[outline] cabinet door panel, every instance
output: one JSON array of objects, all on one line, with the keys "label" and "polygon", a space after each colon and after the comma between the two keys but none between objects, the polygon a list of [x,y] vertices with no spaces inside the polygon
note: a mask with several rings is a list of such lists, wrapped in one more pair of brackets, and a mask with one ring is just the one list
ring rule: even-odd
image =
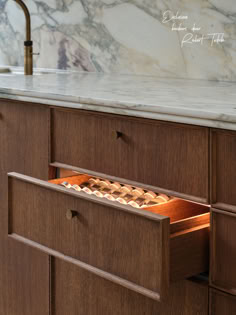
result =
[{"label": "cabinet door panel", "polygon": [[26,175],[31,175],[45,180],[48,176],[48,164],[49,118],[49,108],[43,105],[4,100],[0,100],[0,170],[15,171],[21,172]]},{"label": "cabinet door panel", "polygon": [[220,291],[214,289],[210,289],[210,315],[232,315],[236,314],[236,297],[229,294],[226,294]]},{"label": "cabinet door panel", "polygon": [[0,315],[45,315],[49,314],[49,259],[47,255],[29,247],[12,240],[7,237],[7,173],[3,171],[0,171],[0,254]]},{"label": "cabinet door panel", "polygon": [[220,210],[212,209],[211,216],[211,265],[210,272],[211,284],[216,287],[236,295],[236,274],[235,270],[236,262],[236,241],[235,243],[236,235],[236,215],[232,213]]},{"label": "cabinet door panel", "polygon": [[236,211],[236,132],[231,131],[227,131],[213,130],[211,138],[212,140],[212,184],[211,203],[214,204],[214,207],[232,211]]},{"label": "cabinet door panel", "polygon": [[168,299],[161,303],[155,301],[130,290],[120,286],[69,263],[63,261],[58,259],[52,259],[52,308],[52,315],[110,315],[163,315],[208,315],[208,288],[206,284],[193,281],[181,281],[171,286]]},{"label": "cabinet door panel", "polygon": [[32,175],[44,179],[48,179],[48,134],[49,108],[40,105],[32,104],[0,99],[0,104],[0,315],[45,315],[49,314],[49,260],[48,255],[39,252],[31,248],[12,240],[9,240],[7,236],[8,229],[7,202],[8,198],[7,172],[11,170],[20,171],[24,174]]}]

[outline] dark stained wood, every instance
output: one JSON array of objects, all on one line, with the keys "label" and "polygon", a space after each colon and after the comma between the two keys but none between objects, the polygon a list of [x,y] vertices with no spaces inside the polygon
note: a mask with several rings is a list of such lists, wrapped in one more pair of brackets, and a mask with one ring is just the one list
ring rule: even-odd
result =
[{"label": "dark stained wood", "polygon": [[34,176],[41,179],[46,179],[48,176],[48,168],[49,132],[49,110],[47,106],[37,104],[18,102],[11,100],[0,100],[0,112],[2,117],[0,121],[0,169],[8,171],[16,171],[28,175]]},{"label": "dark stained wood", "polygon": [[8,262],[7,258],[8,254],[7,229],[8,224],[7,211],[7,173],[0,170],[0,225],[0,314],[8,314],[8,301],[7,297],[8,289],[8,281],[7,276]]},{"label": "dark stained wood", "polygon": [[[82,193],[75,192],[66,188],[18,174],[11,174],[9,178],[9,234],[13,233],[48,247],[54,250],[124,279],[157,293],[162,297],[168,289],[169,277],[175,280],[184,278],[208,270],[208,244],[209,224],[200,225],[180,233],[176,233],[171,239],[174,243],[171,247],[171,267],[174,267],[169,272],[169,218],[146,210],[140,210]],[[71,220],[65,219],[68,209],[78,211],[78,216]],[[193,222],[196,217],[196,205],[193,206]],[[186,203],[185,201],[176,200],[177,204]],[[189,208],[189,218],[191,215],[191,202]],[[178,210],[181,211],[181,204]]]},{"label": "dark stained wood", "polygon": [[[170,222],[176,224],[172,224],[176,233],[178,230],[178,226],[182,226],[182,230],[186,229],[188,225],[188,221],[190,221],[193,216],[200,216],[209,212],[209,208],[204,205],[183,200],[175,198],[173,198],[166,203],[159,205],[143,208],[142,207],[142,211],[147,211],[153,213],[159,214],[162,216],[166,216],[170,217]],[[70,172],[68,176],[60,178],[52,179],[47,182],[60,185],[64,182],[67,182],[73,185],[75,184],[80,185],[92,177],[90,175],[78,174],[80,175]],[[91,197],[96,202],[100,202],[99,199]],[[108,202],[109,205],[117,205],[117,203],[112,203]],[[126,206],[122,208],[125,210],[130,209]],[[105,199],[101,199],[103,204],[107,200]],[[25,178],[19,175],[18,178],[23,179]],[[35,184],[40,184],[40,182],[36,180]],[[84,192],[80,196],[85,198]],[[47,185],[49,189],[53,187],[48,185]],[[209,223],[209,217],[207,222],[204,223]],[[33,178],[30,182],[34,182]],[[79,195],[76,192],[75,196]],[[88,200],[91,200],[90,196]],[[190,216],[191,212],[191,217]]]},{"label": "dark stained wood", "polygon": [[224,293],[218,290],[212,289],[210,289],[210,295],[209,299],[210,307],[210,315],[232,315],[236,314],[236,297],[229,294]]},{"label": "dark stained wood", "polygon": [[59,258],[59,259],[70,263],[92,273],[104,279],[106,279],[112,282],[148,297],[157,301],[160,301],[160,295],[150,290],[140,286],[109,273],[87,264],[71,257],[65,255],[59,252],[49,248],[40,244],[13,233],[9,235],[9,238],[22,243],[26,245],[34,247],[34,248],[39,250],[50,255],[55,258]]},{"label": "dark stained wood", "polygon": [[8,240],[7,181],[7,172],[14,170],[40,178],[47,179],[48,165],[48,135],[49,111],[45,106],[0,99],[0,112],[1,116],[0,123],[0,226],[0,315],[36,315],[49,314],[49,265],[48,256],[12,240]]},{"label": "dark stained wood", "polygon": [[211,256],[210,275],[210,279],[211,285],[221,289],[225,291],[236,295],[236,274],[235,270],[236,262],[236,241],[235,243],[236,235],[236,215],[228,212],[212,209],[211,216]]},{"label": "dark stained wood", "polygon": [[49,296],[50,292],[49,261],[49,256],[36,250],[12,240],[8,240],[8,307],[8,314],[37,315],[43,315],[41,314],[49,315]]},{"label": "dark stained wood", "polygon": [[[188,195],[190,199],[206,202],[208,198],[208,128],[155,121],[148,119],[142,119],[105,114],[74,110],[52,109],[52,116],[51,162],[58,162],[101,173],[142,183]],[[122,138],[114,139],[112,135],[114,130],[122,132]]]},{"label": "dark stained wood", "polygon": [[[179,196],[201,202],[208,202],[208,128],[169,123],[82,111],[68,111],[52,109],[52,120],[50,120],[50,110],[48,106],[0,99],[0,298],[0,315],[7,315],[78,315],[127,315],[158,315],[206,315],[208,306],[207,286],[195,282],[181,281],[171,284],[169,290],[169,279],[176,280],[208,269],[207,247],[208,241],[208,214],[203,212],[201,206],[190,206],[189,211],[194,218],[187,218],[187,209],[184,205],[180,212],[168,209],[154,213],[120,207],[113,207],[109,204],[78,197],[61,187],[52,188],[35,180],[29,183],[22,177],[22,185],[10,184],[10,231],[20,233],[8,236],[7,195],[7,172],[13,171],[45,180],[55,178],[56,169],[48,166],[49,162],[66,163],[65,169],[72,165],[117,177],[134,182],[139,182],[147,187],[155,186]],[[70,210],[79,205],[79,217],[68,220],[64,217],[69,205]],[[122,137],[117,140],[113,137],[115,128],[122,132]],[[153,301],[159,299],[159,292],[164,299],[169,293],[169,298],[160,303]],[[92,265],[88,265],[76,259],[81,257]],[[164,216],[168,215],[172,221],[171,225]],[[40,245],[41,241],[53,249]],[[65,256],[60,252],[69,254],[76,258]],[[20,234],[29,238],[24,241]],[[53,255],[58,258],[49,258],[48,254]],[[48,139],[51,130],[52,139]]]},{"label": "dark stained wood", "polygon": [[235,181],[236,175],[236,132],[231,131],[217,130],[211,130],[211,141],[212,155],[211,162],[212,168],[211,185],[212,189],[211,194],[211,204],[216,208],[218,208],[236,212],[236,185]]},{"label": "dark stained wood", "polygon": [[[10,178],[9,187],[9,210],[10,234],[15,233],[93,266],[159,293],[161,293],[163,284],[161,270],[169,265],[163,266],[161,254],[163,250],[168,251],[168,238],[162,239],[162,228],[168,229],[169,218],[152,220],[143,216],[132,215],[133,212],[121,211],[124,207],[107,200],[107,201],[95,197],[101,204],[89,201],[92,196],[81,193],[75,193],[58,185],[44,184],[53,188],[49,190],[37,185]],[[68,209],[75,210],[79,213],[78,217],[70,221],[66,220],[66,213]],[[58,192],[53,190],[60,189],[68,194]],[[81,194],[88,199],[78,198]],[[145,210],[144,215],[150,215]],[[20,197],[23,201],[18,203]],[[134,207],[131,211],[137,211]],[[69,193],[73,193],[72,197]]]},{"label": "dark stained wood", "polygon": [[43,315],[41,314],[49,315],[49,264],[48,255],[41,253],[34,249],[14,241],[8,239],[7,234],[7,172],[0,171],[0,212],[1,216],[0,225],[0,314],[7,315]]},{"label": "dark stained wood", "polygon": [[[159,193],[163,193],[170,196],[192,201],[197,203],[206,204],[206,202],[202,200],[198,197],[190,196],[186,194],[154,186],[142,183],[135,181],[117,177],[106,174],[104,174],[97,172],[77,167],[57,162],[52,162],[54,163],[50,163],[50,168],[58,170],[59,169],[63,169],[67,170],[71,172],[76,172],[82,174],[89,174],[89,175],[101,178],[105,178],[108,180],[113,181],[117,181],[123,184],[127,184],[133,186],[142,188],[146,190],[148,190],[155,191]],[[52,179],[56,177],[55,176],[51,176],[48,178]],[[69,176],[73,176],[72,174]]]},{"label": "dark stained wood", "polygon": [[205,224],[179,233],[173,234],[170,241],[170,281],[175,281],[183,279],[202,272],[209,270],[209,224]]},{"label": "dark stained wood", "polygon": [[168,299],[162,303],[159,303],[130,290],[108,281],[80,268],[57,259],[52,259],[52,315],[63,315],[67,314],[74,315],[142,315],[197,315],[208,315],[208,286],[204,283],[199,283],[195,281],[181,281],[171,286]]}]

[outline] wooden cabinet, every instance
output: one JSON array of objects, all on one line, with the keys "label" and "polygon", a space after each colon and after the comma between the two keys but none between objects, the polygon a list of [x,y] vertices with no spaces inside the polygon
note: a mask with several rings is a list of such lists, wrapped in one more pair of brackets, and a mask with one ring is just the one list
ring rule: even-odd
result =
[{"label": "wooden cabinet", "polygon": [[45,179],[48,178],[49,140],[49,108],[43,105],[27,103],[21,103],[13,101],[0,100],[0,131],[0,147],[1,151],[0,156],[0,169],[10,171],[17,171],[27,175],[31,175],[41,179]]},{"label": "wooden cabinet", "polygon": [[7,228],[8,224],[7,205],[7,173],[3,171],[0,170],[0,213],[1,217],[0,222],[0,314],[8,314],[8,301],[7,296],[8,296],[7,292],[8,284],[8,276],[7,272],[8,268],[7,263],[8,250],[7,241]]},{"label": "wooden cabinet", "polygon": [[7,238],[7,176],[7,171],[0,171],[0,212],[1,216],[0,225],[0,314],[7,315],[48,315],[49,307],[49,259],[47,255],[13,240]]},{"label": "wooden cabinet", "polygon": [[52,259],[52,278],[51,282],[52,288],[52,300],[51,315],[63,315],[67,314],[74,315],[150,315],[208,315],[208,286],[204,283],[196,281],[181,281],[171,286],[168,298],[163,303],[159,303],[140,294],[99,277],[83,269],[58,259]]},{"label": "wooden cabinet", "polygon": [[[218,205],[235,205],[233,174],[235,164],[234,133],[212,132],[210,148],[209,128],[77,110],[69,110],[8,100],[0,100],[0,273],[0,315],[7,315],[140,315],[207,315],[208,305],[208,287],[204,284],[184,279],[208,269],[208,255],[209,213],[201,203],[208,204],[211,190],[211,198]],[[75,170],[101,176],[149,189],[153,189],[199,203],[189,203],[179,199],[168,206],[161,207],[158,212],[140,210],[85,196],[47,182],[55,172],[48,171],[60,167]],[[224,260],[218,251],[217,242],[227,258],[229,270],[233,269],[234,245],[226,246],[235,235],[231,231],[234,225],[224,214],[223,219],[213,218],[213,258],[216,262],[212,274],[212,284],[234,291],[234,276],[230,277],[224,267]],[[65,216],[68,210],[77,211],[76,218],[68,221]],[[228,166],[221,164],[225,160],[232,165],[232,175]],[[18,172],[11,174],[8,187],[7,172]],[[226,176],[231,180],[228,184]]]},{"label": "wooden cabinet", "polygon": [[211,131],[212,147],[212,162],[211,160],[212,175],[211,179],[212,185],[211,203],[217,208],[228,210],[236,212],[236,184],[235,180],[236,176],[236,132],[231,131],[213,130]]},{"label": "wooden cabinet", "polygon": [[210,277],[211,285],[236,295],[236,274],[235,270],[236,262],[236,241],[235,243],[236,235],[236,214],[220,210],[212,209],[211,216],[211,254]]},{"label": "wooden cabinet", "polygon": [[52,119],[51,162],[70,165],[111,176],[145,184],[168,190],[183,197],[201,202],[207,202],[208,198],[208,128],[170,123],[147,119],[141,119],[123,116],[80,111],[52,109]]},{"label": "wooden cabinet", "polygon": [[0,315],[36,315],[49,314],[49,260],[48,255],[9,239],[7,234],[8,228],[8,209],[7,205],[8,193],[7,171],[17,171],[41,178],[48,179],[48,108],[40,105],[19,103],[14,101],[10,101],[0,100]]},{"label": "wooden cabinet", "polygon": [[233,296],[229,294],[224,293],[218,290],[212,289],[210,289],[210,295],[209,299],[210,307],[210,315],[232,315],[236,314],[236,296]]},{"label": "wooden cabinet", "polygon": [[[23,237],[27,239],[94,267],[99,269],[102,276],[109,276],[112,281],[120,283],[155,299],[160,300],[167,292],[169,280],[179,280],[208,270],[209,209],[205,206],[176,199],[171,200],[167,203],[158,206],[155,214],[153,209],[140,210],[91,195],[87,195],[82,192],[76,192],[57,185],[35,179],[30,177],[12,173],[9,178],[9,234],[19,240]],[[73,220],[66,220],[66,214],[68,210],[76,211],[77,215]]]}]

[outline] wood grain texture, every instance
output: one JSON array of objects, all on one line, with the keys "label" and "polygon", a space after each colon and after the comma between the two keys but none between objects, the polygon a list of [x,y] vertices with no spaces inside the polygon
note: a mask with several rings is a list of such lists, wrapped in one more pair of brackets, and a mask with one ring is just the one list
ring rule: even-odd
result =
[{"label": "wood grain texture", "polygon": [[[198,226],[178,233],[171,238],[171,260],[171,267],[169,271],[169,240],[170,218],[140,210],[82,193],[77,193],[72,190],[17,174],[11,174],[9,178],[9,234],[13,233],[38,243],[73,258],[160,294],[161,298],[168,292],[169,276],[176,281],[208,270],[208,224]],[[197,219],[196,213],[202,215],[204,206],[198,212],[196,208],[196,204],[189,203],[189,216],[194,215],[193,220]],[[175,211],[184,212],[184,216],[180,214],[178,218],[186,218],[186,201],[176,200],[180,207]],[[78,212],[78,216],[71,220],[65,219],[68,208]],[[163,205],[159,205],[160,213]],[[171,201],[170,206],[175,203],[175,201]],[[23,201],[19,202],[20,197]],[[184,208],[181,203],[185,204]]]},{"label": "wood grain texture", "polygon": [[50,292],[49,262],[49,256],[32,248],[19,243],[12,240],[8,240],[8,281],[8,314],[27,315],[49,315],[49,296]]},{"label": "wood grain texture", "polygon": [[65,261],[93,274],[119,285],[141,294],[154,300],[160,301],[160,296],[159,294],[126,280],[97,268],[80,261],[71,257],[65,255],[59,252],[33,241],[13,233],[9,235],[9,238],[35,248],[43,252],[48,254],[51,258],[53,257]]},{"label": "wood grain texture", "polygon": [[224,293],[218,290],[212,289],[210,289],[210,298],[209,296],[210,310],[209,315],[232,315],[236,314],[236,297],[229,294]]},{"label": "wood grain texture", "polygon": [[[190,199],[194,196],[198,201],[206,202],[208,198],[208,128],[177,124],[113,115],[74,110],[52,109],[52,118],[51,162],[58,162],[67,164],[109,175],[134,181],[182,193],[188,195]],[[113,130],[122,131],[122,137],[116,140],[113,136]]]},{"label": "wood grain texture", "polygon": [[[120,182],[120,183],[142,188],[146,190],[156,191],[156,192],[165,194],[169,196],[180,198],[185,200],[189,200],[197,203],[209,205],[207,204],[210,204],[201,198],[193,196],[189,196],[188,194],[180,193],[176,191],[171,190],[158,187],[131,180],[126,179],[113,176],[112,176],[108,174],[103,174],[98,172],[85,169],[70,165],[57,162],[52,162],[54,163],[50,163],[50,170],[61,169],[65,169],[71,172],[71,171],[76,172],[80,174],[89,174],[89,175],[101,178],[106,178],[107,180]],[[51,179],[55,178],[55,174],[54,176],[48,177]]]},{"label": "wood grain texture", "polygon": [[189,229],[179,234],[175,234],[171,237],[170,244],[170,281],[175,281],[183,279],[200,273],[209,270],[209,224]]},{"label": "wood grain texture", "polygon": [[221,289],[232,294],[236,295],[236,275],[235,271],[236,261],[236,245],[235,241],[236,237],[236,215],[228,212],[212,209],[211,216],[211,254],[210,277],[210,281],[211,285]]},{"label": "wood grain texture", "polygon": [[217,130],[211,130],[211,144],[212,152],[211,165],[212,169],[211,184],[211,204],[216,208],[218,208],[236,212],[236,180],[235,182],[236,174],[236,132],[231,131]]},{"label": "wood grain texture", "polygon": [[[72,196],[15,179],[9,177],[9,199],[10,233],[15,233],[93,266],[145,287],[156,292],[160,293],[163,284],[161,280],[162,260],[162,251],[168,251],[169,245],[169,238],[162,239],[162,223],[167,231],[169,231],[169,225],[166,226],[165,221],[169,222],[168,217],[161,220],[154,220],[123,211],[121,206],[117,204],[115,209],[113,202],[107,201],[104,206],[99,198],[100,204]],[[70,221],[66,219],[66,213],[68,209],[76,210],[79,214],[77,218]],[[18,202],[20,197],[23,202]],[[61,188],[67,193],[67,189]],[[55,184],[55,188],[60,188]],[[168,268],[168,265],[162,267]]]},{"label": "wood grain texture", "polygon": [[197,315],[208,315],[208,286],[204,283],[199,283],[195,281],[181,281],[171,286],[168,299],[162,303],[158,303],[137,293],[122,287],[92,274],[70,264],[57,259],[53,259],[52,268],[52,315],[63,315],[67,314],[74,315],[142,315]]},{"label": "wood grain texture", "polygon": [[1,216],[0,225],[0,315],[49,315],[49,264],[48,255],[40,252],[32,248],[8,239],[7,234],[7,171],[0,171],[0,212]]},{"label": "wood grain texture", "polygon": [[[158,303],[117,283],[91,272],[92,265],[87,271],[71,258],[69,263],[57,258],[49,260],[48,255],[30,247],[7,238],[8,226],[7,207],[7,177],[5,173],[14,171],[46,180],[55,177],[55,169],[47,167],[49,162],[59,162],[90,169],[96,171],[168,190],[197,201],[208,202],[208,128],[190,126],[80,111],[52,110],[53,118],[49,119],[50,109],[46,106],[9,100],[0,100],[0,293],[0,315],[66,315],[111,315],[152,315],[157,314],[170,315],[207,315],[207,287],[188,281],[180,281],[168,288],[173,266],[169,259],[173,262],[177,261],[174,272],[179,277],[202,271],[204,251],[207,240],[205,221],[200,220],[195,226],[203,225],[202,229],[194,231],[194,242],[192,247],[185,234],[175,234],[181,240],[174,245],[175,252],[169,258],[169,221],[157,214],[149,213],[141,215],[137,212],[111,208],[98,203],[94,208],[94,202],[84,199],[79,200],[72,195],[57,190],[47,189],[41,185],[38,192],[37,181],[28,187],[24,181],[24,189],[10,185],[10,200],[11,228],[31,239],[44,243],[51,247],[83,259],[95,265],[117,274],[125,279],[126,275],[134,282],[160,292],[162,297],[169,295],[165,303]],[[81,213],[79,220],[66,221],[64,210],[78,206]],[[114,142],[112,135],[113,129],[120,129],[123,134],[122,138]],[[182,253],[182,236],[190,254]],[[175,226],[175,233],[180,232],[182,225]],[[49,135],[51,121],[53,126],[50,140]],[[52,272],[49,277],[49,266]],[[185,258],[184,264],[180,256]],[[200,251],[200,244],[204,245]]]},{"label": "wood grain texture", "polygon": [[42,179],[48,178],[49,140],[49,110],[47,106],[37,104],[18,102],[10,100],[0,100],[0,112],[2,116],[0,123],[1,132],[0,133],[0,169],[10,172],[15,171]]},{"label": "wood grain texture", "polygon": [[48,255],[39,252],[31,248],[8,239],[7,235],[8,231],[7,182],[7,172],[15,170],[25,174],[29,174],[43,179],[47,179],[48,165],[48,150],[49,146],[48,137],[49,110],[44,106],[0,99],[0,112],[1,116],[0,123],[0,315],[36,315],[49,314],[49,270]]},{"label": "wood grain texture", "polygon": [[8,278],[7,280],[8,274],[7,272],[8,268],[8,253],[7,230],[8,223],[7,210],[7,176],[6,172],[0,170],[0,213],[1,217],[0,222],[0,313],[1,315],[6,314],[8,314],[8,301],[7,297],[8,287]]}]

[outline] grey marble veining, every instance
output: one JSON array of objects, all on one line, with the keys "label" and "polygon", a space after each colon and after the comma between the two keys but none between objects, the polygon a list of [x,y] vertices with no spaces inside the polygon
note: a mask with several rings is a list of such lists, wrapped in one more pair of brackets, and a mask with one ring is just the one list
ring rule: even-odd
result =
[{"label": "grey marble veining", "polygon": [[11,74],[0,74],[0,98],[5,98],[57,106],[76,108],[140,117],[185,123],[227,129],[236,130],[236,83],[199,80],[169,79],[163,79],[152,76],[109,74],[79,72],[59,71],[55,72],[51,71],[36,72],[34,76],[25,76],[14,68]]},{"label": "grey marble veining", "polygon": [[[35,57],[35,66],[44,68],[75,69],[80,71],[154,75],[160,77],[236,81],[236,0],[109,0],[24,0],[29,8],[32,18],[32,32],[35,52],[40,52],[39,56]],[[0,0],[0,64],[22,66],[23,62],[24,20],[24,15],[13,0]],[[189,33],[198,38],[214,33],[224,34],[224,42],[211,44],[211,40],[187,43],[182,47],[183,38]],[[172,19],[166,23],[162,21],[166,11],[170,19],[176,15],[188,16],[183,20],[176,20]],[[174,22],[176,27],[182,25],[182,31],[172,29]],[[191,31],[194,24],[198,29]]]}]

